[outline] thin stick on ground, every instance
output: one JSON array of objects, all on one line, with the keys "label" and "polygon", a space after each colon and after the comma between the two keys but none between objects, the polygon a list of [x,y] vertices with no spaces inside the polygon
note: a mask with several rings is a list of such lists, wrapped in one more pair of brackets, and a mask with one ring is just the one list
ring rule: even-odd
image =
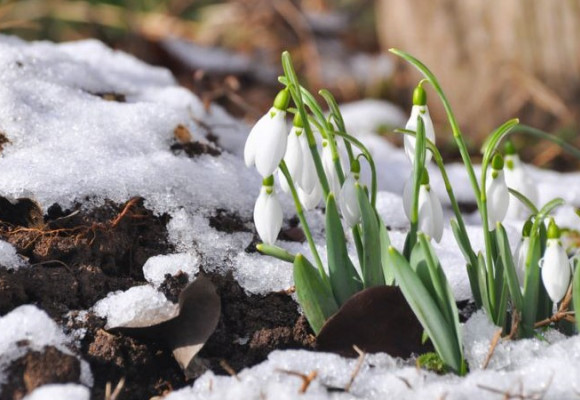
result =
[{"label": "thin stick on ground", "polygon": [[105,400],[117,400],[124,386],[125,382],[125,377],[122,377],[118,382],[115,388],[111,394],[111,382],[107,382],[105,389]]},{"label": "thin stick on ground", "polygon": [[490,348],[489,349],[486,357],[482,365],[482,369],[486,369],[490,362],[494,352],[498,344],[501,337],[502,329],[500,328],[495,332],[490,344]]},{"label": "thin stick on ground", "polygon": [[236,371],[228,364],[226,360],[221,360],[219,364],[224,370],[238,381],[241,381]]},{"label": "thin stick on ground", "polygon": [[352,373],[348,383],[347,384],[344,388],[345,392],[349,392],[354,381],[358,375],[363,364],[366,356],[366,353],[359,348],[358,346],[354,345],[353,344],[353,348],[359,355],[355,368]]},{"label": "thin stick on ground", "polygon": [[296,371],[287,370],[283,369],[276,369],[277,372],[283,373],[289,375],[298,377],[302,379],[302,385],[299,391],[300,394],[304,394],[312,382],[318,376],[318,372],[315,370],[311,372],[307,375]]}]

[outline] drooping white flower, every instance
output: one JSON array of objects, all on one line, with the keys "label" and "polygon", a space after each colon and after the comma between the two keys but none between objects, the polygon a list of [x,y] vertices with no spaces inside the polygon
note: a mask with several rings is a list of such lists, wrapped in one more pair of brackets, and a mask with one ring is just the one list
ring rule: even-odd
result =
[{"label": "drooping white flower", "polygon": [[510,199],[508,188],[506,184],[503,169],[503,159],[500,154],[496,154],[493,159],[491,168],[488,171],[488,175],[486,181],[486,195],[487,201],[488,223],[490,231],[494,230],[498,222],[502,222],[506,215]]},{"label": "drooping white flower", "polygon": [[274,106],[254,125],[247,139],[244,150],[244,159],[247,167],[249,167],[255,164],[258,171],[264,178],[273,174],[286,152],[287,141],[285,115],[289,100],[289,95],[286,89],[279,93],[274,102]]},{"label": "drooping white flower", "polygon": [[[428,174],[425,168],[422,174],[422,181],[419,187],[418,202],[418,230],[433,238],[436,242],[440,242],[443,232],[443,210],[439,199],[430,186]],[[412,207],[413,201],[413,173],[404,185],[403,200],[403,204],[405,213],[408,219],[411,220]]]},{"label": "drooping white flower", "polygon": [[299,199],[305,210],[312,210],[321,202],[323,198],[322,189],[320,183],[316,182],[312,191],[311,192],[307,192],[299,186],[297,189]]},{"label": "drooping white flower", "polygon": [[513,259],[520,287],[524,287],[526,271],[526,261],[529,250],[530,242],[530,232],[532,225],[532,223],[529,219],[524,225],[522,232],[522,237],[515,250],[513,255]]},{"label": "drooping white flower", "polygon": [[303,162],[302,150],[301,147],[299,137],[302,133],[302,128],[300,128],[293,126],[288,136],[286,151],[283,159],[285,162],[291,177],[292,177],[295,182],[302,176]]},{"label": "drooping white flower", "polygon": [[282,208],[274,189],[272,175],[264,180],[261,190],[254,207],[254,221],[257,232],[263,242],[270,245],[274,244],[282,226],[283,219]]},{"label": "drooping white flower", "polygon": [[[527,173],[525,167],[510,143],[510,146],[506,145],[506,151],[504,171],[505,175],[505,179],[507,186],[519,192],[529,199],[533,203],[537,206],[538,198],[538,189]],[[510,200],[506,216],[511,219],[523,219],[530,215],[530,210],[519,200],[510,193]]]},{"label": "drooping white flower", "polygon": [[352,227],[361,221],[361,210],[358,202],[356,186],[359,178],[360,166],[357,160],[354,159],[350,174],[346,177],[340,192],[339,201],[340,210],[343,217],[348,226]]},{"label": "drooping white flower", "polygon": [[566,293],[570,282],[571,274],[571,268],[569,260],[565,251],[560,241],[560,233],[558,228],[552,219],[548,229],[548,238],[546,243],[546,247],[543,258],[540,264],[541,268],[542,281],[547,292],[552,301],[556,303],[562,300]]},{"label": "drooping white flower", "polygon": [[318,178],[316,169],[306,134],[303,134],[298,137],[301,150],[303,166],[301,172],[301,176],[297,178],[299,184],[302,189],[306,192],[310,193],[314,190],[315,186],[320,184]]},{"label": "drooping white flower", "polygon": [[[425,132],[425,137],[434,143],[435,143],[435,136],[434,127],[429,112],[429,110],[426,104],[426,93],[420,84],[415,89],[413,93],[413,104],[410,117],[406,124],[405,129],[417,132],[417,118],[420,116],[423,120]],[[409,135],[404,135],[404,145],[405,153],[413,165],[414,162],[416,138]],[[431,160],[432,154],[427,150],[425,161],[427,163]]]},{"label": "drooping white flower", "polygon": [[323,168],[325,172],[329,186],[329,191],[333,192],[337,201],[339,201],[339,195],[341,187],[337,172],[334,163],[332,156],[332,152],[329,144],[327,140],[323,140],[322,145],[323,147],[321,156],[322,160]]}]

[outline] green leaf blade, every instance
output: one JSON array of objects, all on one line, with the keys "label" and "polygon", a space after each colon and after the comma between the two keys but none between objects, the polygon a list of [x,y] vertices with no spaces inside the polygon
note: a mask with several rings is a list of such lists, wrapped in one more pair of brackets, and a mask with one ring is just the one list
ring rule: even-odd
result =
[{"label": "green leaf blade", "polygon": [[375,211],[370,202],[365,191],[360,185],[356,184],[357,197],[361,212],[363,240],[363,263],[361,266],[363,277],[363,281],[365,288],[381,285],[385,283],[383,275],[380,248],[379,225]]}]

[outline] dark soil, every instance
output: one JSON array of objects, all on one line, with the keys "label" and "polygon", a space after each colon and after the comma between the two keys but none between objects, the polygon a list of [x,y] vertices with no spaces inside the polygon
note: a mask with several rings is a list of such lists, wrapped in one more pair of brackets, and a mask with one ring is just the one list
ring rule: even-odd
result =
[{"label": "dark soil", "polygon": [[[79,204],[68,211],[55,204],[44,214],[32,200],[22,199],[14,203],[0,197],[0,238],[13,244],[20,255],[28,260],[31,266],[12,271],[0,265],[0,316],[24,304],[34,304],[45,311],[68,332],[84,328],[86,332],[78,347],[79,356],[89,362],[95,379],[91,398],[103,400],[105,385],[109,382],[114,386],[122,377],[126,380],[121,399],[146,399],[182,387],[188,383],[169,349],[158,343],[105,331],[105,321],[90,313],[80,318],[79,311],[88,309],[110,292],[146,283],[141,268],[149,257],[174,251],[167,241],[166,225],[170,216],[157,216],[143,206],[143,199],[135,198],[124,204],[107,203],[87,213]],[[287,293],[275,293],[264,296],[248,296],[232,276],[208,275],[216,286],[222,302],[222,313],[217,329],[199,355],[201,362],[217,373],[227,373],[222,366],[228,365],[236,371],[263,361],[272,350],[287,348],[313,348],[314,338],[304,318],[299,315],[296,304]],[[41,384],[53,382],[79,382],[78,359],[47,347],[41,353],[30,351],[10,366],[8,383],[0,391],[2,399],[19,399]],[[226,231],[251,230],[237,215],[224,210],[218,210],[211,222],[215,228]],[[186,273],[173,276],[168,275],[160,290],[172,301],[177,301],[179,294],[190,280]]]}]

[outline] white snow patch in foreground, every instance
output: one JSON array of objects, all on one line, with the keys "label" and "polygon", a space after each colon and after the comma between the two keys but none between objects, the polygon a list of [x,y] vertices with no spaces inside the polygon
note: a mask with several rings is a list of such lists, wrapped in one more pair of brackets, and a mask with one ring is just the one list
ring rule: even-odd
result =
[{"label": "white snow patch in foreground", "polygon": [[86,400],[90,399],[90,393],[88,388],[84,386],[76,384],[47,384],[36,389],[24,398],[23,400],[44,400],[48,399],[69,400]]},{"label": "white snow patch in foreground", "polygon": [[[45,312],[32,305],[24,305],[15,309],[6,315],[0,318],[0,388],[6,381],[5,369],[14,361],[30,351],[41,351],[46,346],[53,346],[63,353],[77,356],[66,346],[71,341]],[[81,367],[81,373],[80,382],[87,386],[93,386],[93,379],[88,362],[79,358]]]},{"label": "white snow patch in foreground", "polygon": [[[537,340],[524,340],[500,343],[492,358],[490,369],[482,370],[480,366],[488,351],[491,339],[496,328],[489,322],[482,312],[474,315],[466,324],[464,338],[470,364],[471,372],[463,378],[450,374],[441,376],[415,368],[411,363],[404,363],[385,354],[368,355],[349,392],[330,392],[327,388],[344,388],[349,381],[357,363],[356,359],[346,359],[334,354],[310,352],[303,350],[274,351],[270,354],[267,361],[239,372],[238,377],[218,376],[208,371],[189,388],[184,388],[169,395],[165,400],[207,400],[231,398],[258,399],[294,399],[299,397],[305,399],[380,399],[384,398],[409,399],[485,399],[494,400],[502,396],[493,390],[515,394],[529,395],[534,392],[545,391],[544,399],[560,400],[577,398],[579,386],[577,378],[580,374],[580,336],[565,339],[562,335],[553,335],[545,342]],[[298,393],[302,384],[301,378],[282,371],[293,371],[307,375],[315,370],[318,375],[302,396]]]}]

